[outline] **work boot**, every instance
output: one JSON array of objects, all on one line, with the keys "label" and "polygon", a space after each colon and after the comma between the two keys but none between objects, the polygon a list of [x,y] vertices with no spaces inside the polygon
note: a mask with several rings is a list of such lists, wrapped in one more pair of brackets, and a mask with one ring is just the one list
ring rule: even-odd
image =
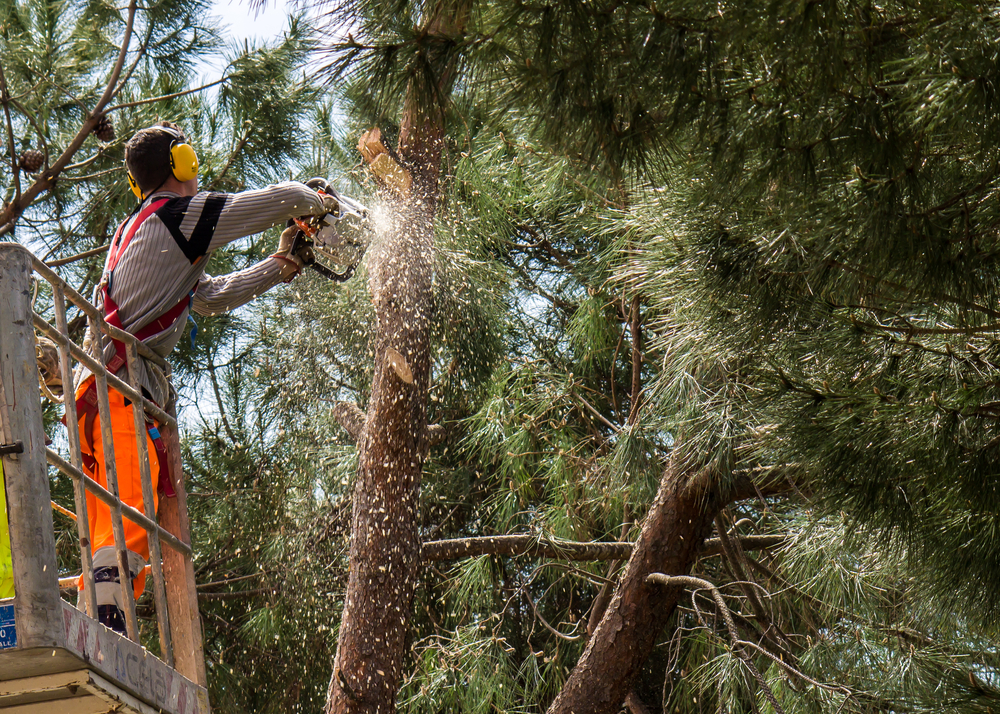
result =
[{"label": "work boot", "polygon": [[98,593],[98,620],[107,627],[127,637],[127,632],[124,613],[118,604],[120,589],[119,569],[114,566],[106,566],[94,568],[94,578]]}]

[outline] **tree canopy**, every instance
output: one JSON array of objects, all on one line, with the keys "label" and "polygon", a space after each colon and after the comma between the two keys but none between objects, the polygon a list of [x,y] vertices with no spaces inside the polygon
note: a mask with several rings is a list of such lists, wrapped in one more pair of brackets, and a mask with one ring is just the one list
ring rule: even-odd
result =
[{"label": "tree canopy", "polygon": [[[348,711],[366,710],[365,694],[335,662],[359,507],[380,485],[367,461],[372,435],[360,427],[390,378],[383,375],[385,273],[422,276],[390,250],[420,215],[433,221],[433,246],[417,255],[428,262],[425,381],[406,393],[426,444],[416,450],[414,536],[423,544],[419,564],[382,582],[386,593],[411,576],[400,627],[397,710],[417,712],[631,711],[986,712],[998,707],[997,600],[997,329],[1000,31],[996,4],[963,1],[704,3],[690,1],[354,2],[319,5],[325,29],[310,46],[295,24],[285,44],[235,57],[226,83],[210,106],[196,95],[128,108],[133,128],[168,110],[190,118],[214,153],[207,178],[230,190],[287,175],[325,174],[371,205],[381,232],[355,279],[341,287],[309,274],[238,315],[211,320],[195,349],[175,356],[200,411],[189,409],[186,449],[213,707],[221,711],[321,711],[331,690]],[[48,144],[61,146],[85,117],[56,81],[87,101],[89,89],[52,77],[31,113],[4,104],[25,129],[47,107]],[[357,136],[373,127],[425,193],[396,195],[356,158]],[[83,192],[62,181],[21,216],[17,240],[54,204],[76,212],[102,184],[90,178]],[[115,206],[52,246],[80,251],[98,245],[126,204],[120,183]],[[189,87],[157,78],[167,65],[138,63],[127,103]],[[300,83],[291,70],[311,48],[327,84]],[[13,98],[41,80],[21,77],[5,51],[1,64]],[[109,169],[120,158],[101,145],[91,172]],[[235,265],[260,248],[255,245],[219,258]],[[103,75],[78,57],[80,81]],[[162,41],[195,43],[195,34],[171,33]],[[15,4],[19,18],[43,6]]]}]

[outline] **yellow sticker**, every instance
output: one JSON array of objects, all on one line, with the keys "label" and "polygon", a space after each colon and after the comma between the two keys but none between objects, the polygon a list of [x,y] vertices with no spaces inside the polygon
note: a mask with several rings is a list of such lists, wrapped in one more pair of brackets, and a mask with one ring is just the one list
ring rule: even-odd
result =
[{"label": "yellow sticker", "polygon": [[2,463],[0,463],[0,599],[13,598],[15,594],[11,550],[6,503],[6,495]]}]

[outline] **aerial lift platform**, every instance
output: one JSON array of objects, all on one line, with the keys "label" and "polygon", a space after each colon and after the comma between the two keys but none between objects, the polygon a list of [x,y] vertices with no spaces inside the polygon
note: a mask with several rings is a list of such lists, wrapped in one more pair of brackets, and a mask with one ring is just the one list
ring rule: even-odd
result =
[{"label": "aerial lift platform", "polygon": [[[67,324],[67,300],[101,326],[103,340],[112,337],[125,342],[129,366],[141,356],[158,363],[169,376],[169,364],[131,336],[104,323],[103,315],[25,247],[11,243],[0,243],[0,460],[5,488],[14,595],[0,601],[0,711],[4,714],[86,714],[108,712],[210,714],[176,417],[144,398],[137,384],[120,381],[70,339]],[[74,362],[82,362],[95,374],[104,444],[112,444],[107,393],[109,384],[144,410],[136,409],[137,445],[141,459],[144,514],[119,501],[114,463],[107,463],[107,490],[83,473],[78,429],[67,429],[66,454],[49,447],[43,424],[40,385],[36,362],[36,330],[58,344],[62,382],[69,397],[63,399],[67,425],[78,423],[72,393]],[[150,568],[159,644],[157,657],[140,644],[139,627],[129,579],[123,578],[127,638],[103,626],[96,620],[96,598],[87,512],[87,492],[110,508],[120,572],[126,572],[123,517],[146,529],[150,547]],[[64,597],[59,587],[75,590],[76,575],[58,573],[49,482],[51,468],[73,479],[83,587],[80,610]],[[171,480],[177,497],[160,497],[159,513],[155,513],[142,412],[158,424],[167,446]],[[51,310],[43,310],[56,325],[35,311],[33,295],[47,283],[41,293],[52,298]]]}]

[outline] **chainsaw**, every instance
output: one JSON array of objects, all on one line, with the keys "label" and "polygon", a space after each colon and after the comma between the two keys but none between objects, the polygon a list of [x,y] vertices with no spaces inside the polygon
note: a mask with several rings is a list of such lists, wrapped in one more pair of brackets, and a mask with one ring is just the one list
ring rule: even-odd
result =
[{"label": "chainsaw", "polygon": [[[289,225],[295,224],[299,228],[289,253],[300,256],[304,263],[320,274],[337,282],[345,282],[352,277],[374,235],[374,228],[367,208],[359,202],[338,193],[322,177],[308,180],[307,185],[322,195],[333,197],[338,205],[337,213],[291,219]],[[317,261],[317,255],[336,265],[345,267],[343,272],[338,272]]]}]

